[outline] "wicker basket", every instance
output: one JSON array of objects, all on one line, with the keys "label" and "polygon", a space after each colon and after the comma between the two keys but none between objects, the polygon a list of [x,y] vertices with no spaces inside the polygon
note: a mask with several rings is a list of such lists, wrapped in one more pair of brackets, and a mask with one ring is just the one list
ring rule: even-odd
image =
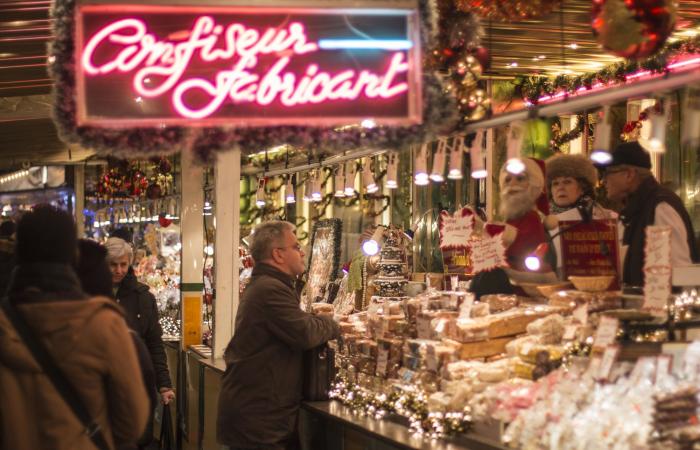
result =
[{"label": "wicker basket", "polygon": [[578,290],[586,292],[599,292],[607,290],[616,276],[609,275],[607,276],[570,276],[569,279],[574,285],[574,287]]},{"label": "wicker basket", "polygon": [[544,285],[539,285],[538,288],[539,291],[542,296],[549,298],[549,296],[557,292],[564,290],[569,290],[573,287],[571,282],[563,282],[561,283],[550,284]]}]

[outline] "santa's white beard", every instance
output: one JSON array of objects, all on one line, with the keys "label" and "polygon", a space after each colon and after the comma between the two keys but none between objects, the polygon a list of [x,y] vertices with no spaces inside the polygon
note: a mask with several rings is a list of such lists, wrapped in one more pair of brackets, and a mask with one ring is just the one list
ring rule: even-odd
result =
[{"label": "santa's white beard", "polygon": [[507,221],[521,217],[535,207],[535,198],[533,198],[532,194],[528,189],[516,188],[505,188],[501,194],[501,200],[499,208],[501,216]]}]

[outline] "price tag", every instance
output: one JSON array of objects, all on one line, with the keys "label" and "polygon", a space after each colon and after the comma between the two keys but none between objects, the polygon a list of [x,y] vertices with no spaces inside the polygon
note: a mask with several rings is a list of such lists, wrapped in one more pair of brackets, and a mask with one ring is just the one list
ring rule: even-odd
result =
[{"label": "price tag", "polygon": [[619,323],[618,319],[605,316],[603,316],[600,320],[598,328],[595,335],[593,347],[604,348],[615,343],[617,332],[619,327]]},{"label": "price tag", "polygon": [[376,370],[377,376],[385,376],[387,372],[388,360],[388,356],[389,352],[388,349],[381,345],[380,345],[378,349],[377,361]]},{"label": "price tag", "polygon": [[490,236],[485,232],[482,238],[473,241],[472,254],[474,273],[492,270],[498,267],[507,267],[505,251],[505,247],[502,240],[503,233],[496,234],[495,236]]},{"label": "price tag", "polygon": [[608,381],[610,376],[611,371],[616,359],[619,352],[619,346],[615,345],[608,345],[605,350],[602,357],[597,373],[597,379],[603,381]]},{"label": "price tag", "polygon": [[530,352],[533,346],[533,343],[531,342],[526,342],[521,346],[520,353],[522,355],[529,355]]},{"label": "price tag", "polygon": [[579,322],[582,326],[586,326],[588,318],[588,304],[583,304],[575,309],[573,312],[573,318]]},{"label": "price tag", "polygon": [[433,345],[428,345],[426,351],[426,368],[430,371],[437,372],[438,364],[435,349]]},{"label": "price tag", "polygon": [[416,323],[417,329],[417,337],[420,339],[432,339],[433,336],[433,332],[431,324],[432,319],[428,316],[419,316]]},{"label": "price tag", "polygon": [[459,315],[458,319],[469,319],[471,316],[471,311],[473,306],[474,300],[474,296],[472,293],[468,293],[465,297],[460,307]]},{"label": "price tag", "polygon": [[563,340],[565,340],[570,341],[575,339],[578,326],[574,325],[567,325],[564,330],[563,336]]}]

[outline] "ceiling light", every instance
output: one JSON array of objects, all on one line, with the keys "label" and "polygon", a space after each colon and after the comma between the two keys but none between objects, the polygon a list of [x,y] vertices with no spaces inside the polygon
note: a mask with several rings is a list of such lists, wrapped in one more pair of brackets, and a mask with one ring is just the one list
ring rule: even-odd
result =
[{"label": "ceiling light", "polygon": [[363,119],[361,123],[361,127],[369,129],[375,128],[376,126],[376,122],[372,119]]},{"label": "ceiling light", "polygon": [[363,183],[368,194],[376,193],[379,189],[379,188],[374,179],[374,176],[371,169],[372,165],[372,157],[367,157],[363,165],[362,173],[362,177]]},{"label": "ceiling light", "polygon": [[429,177],[434,182],[440,183],[444,181],[444,174],[445,170],[446,156],[447,138],[441,136],[438,140],[437,148],[435,153],[433,157],[433,161],[431,173]]},{"label": "ceiling light", "polygon": [[457,180],[463,178],[462,171],[462,165],[464,149],[464,136],[458,136],[453,139],[453,144],[451,148],[450,155],[450,162],[448,174],[449,179]]},{"label": "ceiling light", "polygon": [[415,160],[414,179],[414,183],[417,185],[427,185],[429,182],[429,177],[427,171],[427,158],[428,144],[424,142],[419,148],[416,154]]},{"label": "ceiling light", "polygon": [[294,187],[292,181],[292,174],[288,175],[287,182],[285,186],[285,200],[287,204],[292,204],[296,202],[295,192]]},{"label": "ceiling light", "polygon": [[576,49],[578,48],[578,44],[576,43],[572,43],[568,46],[572,49]]},{"label": "ceiling light", "polygon": [[386,179],[385,187],[389,189],[394,189],[398,188],[397,170],[398,168],[398,156],[397,152],[389,152],[387,156],[388,160]]},{"label": "ceiling light", "polygon": [[322,178],[323,174],[322,169],[318,169],[320,170],[314,172],[314,175],[312,179],[312,187],[311,200],[314,202],[320,202],[322,199]]},{"label": "ceiling light", "polygon": [[484,130],[477,130],[476,135],[471,144],[470,149],[471,174],[472,178],[479,179],[486,178],[488,173],[485,167],[484,158],[482,148]]},{"label": "ceiling light", "polygon": [[350,197],[355,195],[355,191],[354,187],[355,185],[356,169],[356,165],[355,161],[351,161],[346,164],[345,173],[345,185],[344,190],[345,196]]},{"label": "ceiling light", "polygon": [[598,114],[598,121],[597,121],[594,133],[594,141],[593,150],[590,156],[590,159],[597,164],[604,165],[608,164],[612,161],[612,157],[610,151],[611,127],[609,109],[609,105],[604,105],[602,110]]},{"label": "ceiling light", "polygon": [[344,172],[345,168],[344,166],[339,166],[335,168],[334,177],[334,185],[335,191],[334,196],[340,198],[345,197],[344,186],[345,188],[345,176]]}]

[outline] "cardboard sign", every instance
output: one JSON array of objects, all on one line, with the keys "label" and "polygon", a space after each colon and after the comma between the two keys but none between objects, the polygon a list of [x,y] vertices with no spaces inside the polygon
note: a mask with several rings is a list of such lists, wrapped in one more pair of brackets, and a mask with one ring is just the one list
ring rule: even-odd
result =
[{"label": "cardboard sign", "polygon": [[672,270],[670,261],[671,251],[671,229],[667,226],[648,226],[645,230],[644,285],[644,300],[643,309],[655,312],[662,312],[666,309],[671,291],[671,280]]},{"label": "cardboard sign", "polygon": [[560,229],[569,229],[560,234],[562,266],[565,277],[572,276],[586,276],[613,275],[617,278],[608,289],[613,290],[619,289],[619,276],[618,272],[619,262],[617,231],[617,219],[604,219],[602,220],[593,220],[588,223],[576,220],[559,222]]},{"label": "cardboard sign", "polygon": [[[444,269],[445,273],[468,274],[472,274],[471,245],[471,237],[473,232],[475,217],[475,213],[470,207],[464,207],[451,214],[446,211],[441,212],[438,220],[439,224],[440,248],[442,253]],[[456,286],[452,286],[453,291]]]},{"label": "cardboard sign", "polygon": [[472,260],[474,273],[492,270],[496,268],[508,266],[505,253],[506,251],[502,238],[503,234],[502,232],[492,236],[488,233],[484,233],[480,239],[476,239],[472,241]]},{"label": "cardboard sign", "polygon": [[610,317],[603,316],[600,320],[595,336],[593,345],[594,347],[603,348],[608,346],[614,344],[619,326],[619,319]]},{"label": "cardboard sign", "polygon": [[[75,22],[75,48],[78,124],[110,127],[178,125],[189,126],[257,126],[304,125],[327,126],[352,124],[370,118],[377,124],[396,125],[418,124],[422,121],[421,65],[418,10],[414,8],[326,8],[253,6],[225,6],[220,2],[198,3],[191,5],[149,5],[100,2],[94,5],[77,5]],[[382,30],[370,37],[358,30]]]}]

